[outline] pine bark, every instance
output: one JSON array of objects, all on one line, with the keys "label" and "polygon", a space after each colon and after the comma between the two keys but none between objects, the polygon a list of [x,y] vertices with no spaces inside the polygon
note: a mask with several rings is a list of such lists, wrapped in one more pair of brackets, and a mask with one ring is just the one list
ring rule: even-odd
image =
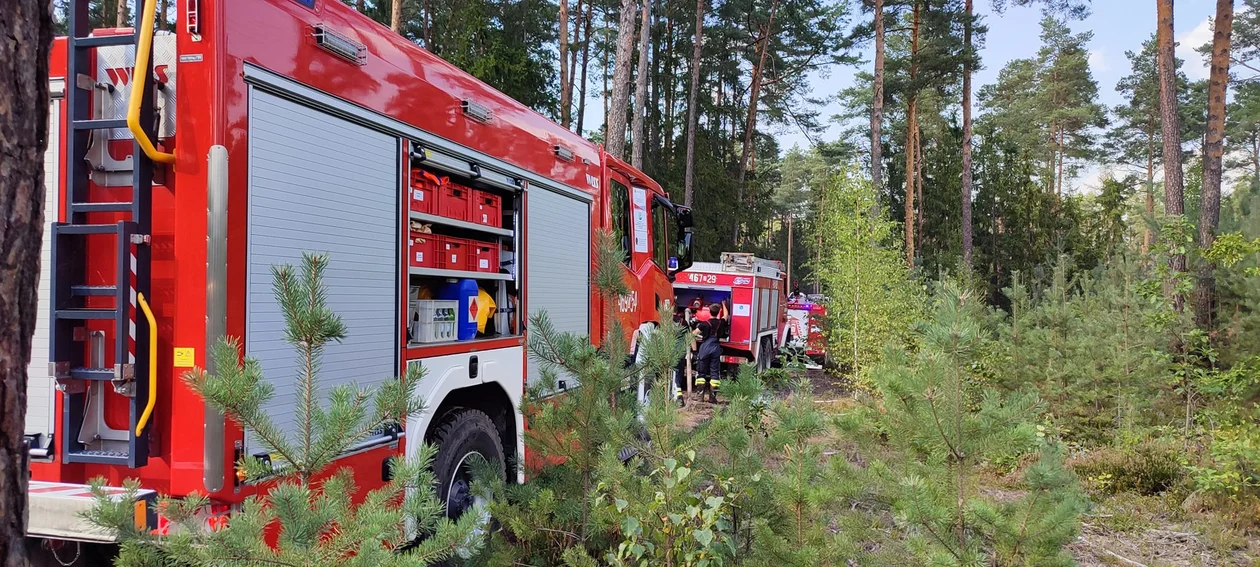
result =
[{"label": "pine bark", "polygon": [[703,23],[706,5],[704,0],[697,0],[695,29],[695,33],[691,63],[691,72],[688,108],[686,154],[684,185],[684,205],[691,208],[693,201],[695,173],[695,152],[698,96],[703,46]]},{"label": "pine bark", "polygon": [[44,213],[44,155],[48,139],[49,93],[49,60],[52,38],[51,8],[46,0],[12,0],[0,12],[0,36],[9,40],[0,42],[0,76],[10,78],[0,83],[0,172],[0,312],[7,314],[0,321],[0,508],[0,566],[22,567],[26,566],[24,539],[27,518],[28,450],[24,441],[28,371],[35,323]]},{"label": "pine bark", "polygon": [[641,171],[644,167],[645,140],[647,132],[645,128],[648,91],[648,73],[649,47],[651,32],[651,0],[643,0],[641,8],[641,20],[639,30],[639,50],[638,67],[636,81],[636,90],[633,107],[632,134],[632,166]]},{"label": "pine bark", "polygon": [[170,6],[169,5],[170,0],[161,0],[159,7],[159,12],[157,22],[158,30],[168,30],[173,29],[172,21],[168,19]]},{"label": "pine bark", "polygon": [[962,110],[963,116],[962,149],[961,197],[962,249],[964,266],[969,272],[973,265],[972,200],[973,177],[972,166],[972,137],[973,133],[972,114],[972,57],[974,56],[973,43],[973,0],[965,0],[964,43],[967,52],[963,65],[963,91]]},{"label": "pine bark", "polygon": [[915,192],[917,133],[917,94],[914,83],[917,78],[921,17],[920,1],[916,0],[914,4],[913,13],[911,45],[910,91],[907,104],[907,125],[905,153],[905,215],[904,222],[907,263],[912,267],[916,256],[915,243],[916,245],[915,230],[916,219],[915,212]]},{"label": "pine bark", "polygon": [[774,21],[780,2],[776,0],[772,5],[767,24],[760,31],[758,62],[752,68],[750,80],[748,112],[745,123],[745,133],[738,174],[739,186],[742,194],[742,186],[749,168],[749,163],[754,150],[754,137],[756,126],[760,92],[764,74],[765,61],[773,30]]},{"label": "pine bark", "polygon": [[559,0],[558,17],[560,88],[560,123],[566,129],[570,128],[571,122],[571,76],[569,70],[569,13],[567,0]]},{"label": "pine bark", "polygon": [[584,27],[582,39],[580,77],[577,92],[579,97],[578,106],[578,113],[576,121],[576,132],[581,136],[584,131],[584,117],[586,106],[588,79],[589,53],[590,41],[592,31],[593,3],[588,1],[583,21]]},{"label": "pine bark", "polygon": [[115,18],[115,27],[121,28],[128,26],[129,22],[127,11],[127,0],[116,0],[115,9],[116,7]]},{"label": "pine bark", "polygon": [[391,9],[390,28],[396,33],[401,33],[401,28],[403,21],[403,3],[407,0],[393,0]]},{"label": "pine bark", "polygon": [[631,82],[631,67],[635,35],[635,18],[638,11],[636,0],[621,0],[617,47],[611,97],[609,103],[606,133],[606,151],[618,159],[625,159],[625,148],[627,108],[630,96]]},{"label": "pine bark", "polygon": [[[1199,230],[1199,246],[1205,249],[1213,245],[1219,221],[1224,131],[1226,119],[1226,99],[1229,70],[1234,4],[1233,0],[1217,0],[1208,91],[1208,98]],[[1199,327],[1206,330],[1211,325],[1215,283],[1213,274],[1215,266],[1205,261],[1199,268],[1197,286],[1195,292],[1195,319]]]},{"label": "pine bark", "polygon": [[[1147,149],[1145,211],[1147,218],[1154,218],[1154,213],[1154,137],[1155,127],[1153,123],[1154,119],[1152,117],[1152,123],[1148,130]],[[1147,253],[1150,247],[1153,243],[1153,235],[1149,226],[1147,224],[1144,228],[1143,244],[1142,249],[1143,254]]]},{"label": "pine bark", "polygon": [[[1158,25],[1157,30],[1158,63],[1159,71],[1165,192],[1165,214],[1170,215],[1184,215],[1183,176],[1176,80],[1173,5],[1173,0],[1157,0]],[[1186,272],[1186,259],[1184,254],[1176,254],[1170,261],[1171,268],[1178,272]],[[1179,312],[1183,307],[1183,298],[1178,295],[1173,298],[1175,306]]]},{"label": "pine bark", "polygon": [[[739,206],[743,206],[745,185],[755,148],[755,132],[756,128],[760,93],[764,75],[765,62],[773,31],[774,21],[780,2],[776,0],[771,7],[767,24],[761,28],[760,48],[757,62],[751,70],[749,101],[745,123],[744,137],[737,177],[736,190],[736,201]],[[741,226],[739,222],[733,223],[732,242],[735,246],[739,247]]]},{"label": "pine bark", "polygon": [[876,206],[878,210],[883,192],[882,150],[882,131],[884,96],[885,53],[885,36],[883,8],[884,0],[874,0],[874,23],[875,45],[873,84],[873,100],[871,116],[871,177],[873,186],[877,194]]}]

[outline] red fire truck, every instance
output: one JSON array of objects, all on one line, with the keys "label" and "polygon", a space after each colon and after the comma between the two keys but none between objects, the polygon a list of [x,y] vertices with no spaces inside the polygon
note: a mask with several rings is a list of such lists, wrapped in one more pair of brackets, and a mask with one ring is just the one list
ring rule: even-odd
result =
[{"label": "red fire truck", "polygon": [[[139,5],[137,30],[89,30],[87,0],[72,0],[67,36],[54,43],[45,236],[38,296],[40,317],[31,365],[26,428],[32,477],[29,537],[96,542],[103,538],[76,514],[91,504],[83,485],[96,476],[115,486],[133,477],[152,495],[209,494],[219,514],[261,488],[239,481],[232,463],[244,458],[264,458],[256,441],[186,388],[178,376],[208,363],[206,351],[223,337],[237,337],[277,390],[266,410],[282,427],[293,425],[294,354],[283,340],[283,320],[272,293],[270,270],[275,264],[299,264],[304,251],[328,254],[328,302],[349,327],[345,342],[327,347],[321,368],[324,387],[353,381],[365,387],[404,374],[410,364],[428,370],[419,388],[428,409],[397,431],[384,431],[340,459],[363,491],[383,485],[383,462],[397,455],[412,455],[421,441],[439,444],[436,467],[449,514],[459,514],[470,504],[465,457],[475,453],[507,463],[527,461],[520,404],[524,389],[542,376],[525,349],[528,315],[545,310],[557,329],[601,338],[607,323],[600,313],[615,310],[627,330],[658,314],[657,305],[672,299],[671,270],[690,266],[690,211],[669,201],[661,186],[633,167],[335,0],[180,0],[175,30],[154,32],[155,0]],[[596,232],[611,230],[626,244],[625,270],[633,291],[614,305],[605,305],[590,284]],[[423,328],[466,316],[479,328],[470,336]],[[442,299],[451,282],[477,292],[471,302]],[[154,522],[152,507],[137,505],[139,520]],[[492,317],[482,311],[489,298],[499,309]],[[520,467],[504,471],[509,478],[524,479]]]},{"label": "red fire truck", "polygon": [[800,294],[789,299],[787,306],[788,345],[797,349],[818,364],[823,365],[826,361],[826,341],[822,327],[822,319],[826,317],[826,299],[818,295],[805,296]]},{"label": "red fire truck", "polygon": [[674,291],[677,303],[695,310],[699,319],[708,318],[708,305],[717,303],[725,307],[730,322],[730,337],[722,343],[724,373],[731,366],[753,362],[759,370],[769,368],[786,335],[785,303],[786,293],[783,266],[777,261],[762,259],[746,253],[722,253],[719,262],[696,262],[689,268],[679,273],[674,283]]}]

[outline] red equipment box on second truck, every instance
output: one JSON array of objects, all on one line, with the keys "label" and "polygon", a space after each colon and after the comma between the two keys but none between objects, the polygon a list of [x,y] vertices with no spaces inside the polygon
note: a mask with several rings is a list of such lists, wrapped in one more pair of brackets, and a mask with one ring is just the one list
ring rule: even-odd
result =
[{"label": "red equipment box on second truck", "polygon": [[[239,482],[232,463],[257,454],[259,444],[207,405],[178,378],[185,370],[208,365],[207,350],[223,337],[240,337],[244,356],[256,358],[277,394],[265,409],[282,427],[292,424],[294,356],[284,343],[284,322],[272,291],[271,266],[300,263],[303,251],[327,253],[328,306],[345,318],[347,338],[323,354],[323,385],[379,383],[420,364],[428,371],[419,388],[428,411],[409,420],[403,431],[384,431],[339,460],[364,492],[384,484],[382,462],[426,442],[438,444],[439,493],[455,516],[471,505],[464,457],[475,452],[508,464],[527,461],[520,404],[526,385],[542,377],[526,350],[528,316],[545,309],[557,330],[601,338],[607,310],[616,312],[627,330],[659,315],[652,300],[672,298],[671,270],[690,266],[690,211],[670,202],[661,186],[634,168],[336,0],[181,0],[174,32],[154,32],[155,0],[138,5],[136,30],[90,30],[87,0],[70,1],[67,36],[54,42],[45,238],[38,296],[40,318],[31,365],[26,432],[31,454],[30,537],[93,542],[103,537],[76,514],[92,503],[83,485],[98,475],[113,486],[139,478],[148,500],[157,492],[179,496],[198,491],[212,498],[212,512],[223,512],[261,488]],[[591,286],[596,231],[609,230],[628,244],[625,269],[634,293],[627,299],[606,305]],[[155,522],[153,507],[136,505],[140,521]],[[519,466],[504,475],[524,479]]]}]

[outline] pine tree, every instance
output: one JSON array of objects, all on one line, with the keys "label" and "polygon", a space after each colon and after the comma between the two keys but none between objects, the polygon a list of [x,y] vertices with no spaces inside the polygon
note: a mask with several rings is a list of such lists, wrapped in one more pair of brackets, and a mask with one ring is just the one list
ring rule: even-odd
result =
[{"label": "pine tree", "polygon": [[[894,510],[912,534],[909,545],[924,562],[935,565],[975,565],[986,559],[1005,559],[1000,565],[1040,565],[1039,558],[1052,555],[1073,537],[1084,501],[1052,458],[1046,459],[1044,468],[1029,476],[1030,491],[1022,506],[1003,508],[988,502],[976,489],[977,466],[993,457],[1022,455],[1037,446],[1033,421],[1045,406],[1032,394],[1003,395],[983,386],[973,371],[986,338],[984,315],[974,294],[947,282],[937,293],[934,316],[918,330],[919,350],[913,354],[891,349],[875,378],[881,390],[883,411],[878,426],[903,459],[896,480]],[[1032,526],[1044,524],[1056,526],[1053,534],[1010,528],[1021,525]]]},{"label": "pine tree", "polygon": [[[431,488],[437,483],[430,467],[437,450],[424,445],[413,462],[392,461],[390,481],[355,505],[356,489],[349,469],[335,470],[335,458],[381,429],[400,426],[408,416],[424,410],[415,390],[424,372],[417,370],[372,390],[343,384],[329,391],[326,402],[319,400],[319,361],[325,346],[346,337],[346,325],[326,304],[323,277],[329,258],[305,254],[300,273],[289,266],[272,267],[274,293],[286,320],[286,339],[298,354],[301,369],[297,377],[297,434],[287,435],[261,410],[275,393],[254,358],[240,359],[241,343],[233,337],[220,341],[210,354],[218,371],[214,375],[197,368],[184,375],[184,383],[247,430],[273,459],[270,463],[245,456],[237,465],[240,478],[268,486],[266,495],[247,498],[238,513],[208,522],[196,514],[209,500],[195,493],[182,500],[163,500],[160,505],[164,515],[176,528],[151,533],[135,527],[129,499],[118,500],[105,490],[102,478],[92,482],[97,505],[88,516],[92,522],[117,535],[122,543],[118,566],[231,564],[245,566],[291,565],[408,566],[432,565],[458,554],[469,556],[481,543],[472,532],[481,520],[480,514],[465,514],[457,523],[446,519],[442,504]],[[140,487],[137,481],[127,481],[126,490],[132,494]],[[426,537],[404,552],[416,533]],[[268,545],[268,534],[275,530],[275,545]]]}]

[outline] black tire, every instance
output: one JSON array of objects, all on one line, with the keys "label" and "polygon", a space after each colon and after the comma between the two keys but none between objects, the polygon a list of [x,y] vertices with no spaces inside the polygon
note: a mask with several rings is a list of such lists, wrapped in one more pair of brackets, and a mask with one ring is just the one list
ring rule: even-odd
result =
[{"label": "black tire", "polygon": [[771,337],[763,337],[758,352],[758,359],[757,368],[760,373],[770,369],[776,358],[776,354]]},{"label": "black tire", "polygon": [[479,454],[488,461],[502,465],[504,461],[504,449],[495,425],[488,415],[478,410],[461,410],[447,416],[433,433],[431,441],[439,449],[432,468],[439,482],[439,498],[446,506],[448,518],[459,518],[475,501],[470,487],[471,470],[467,462],[471,455]]}]

